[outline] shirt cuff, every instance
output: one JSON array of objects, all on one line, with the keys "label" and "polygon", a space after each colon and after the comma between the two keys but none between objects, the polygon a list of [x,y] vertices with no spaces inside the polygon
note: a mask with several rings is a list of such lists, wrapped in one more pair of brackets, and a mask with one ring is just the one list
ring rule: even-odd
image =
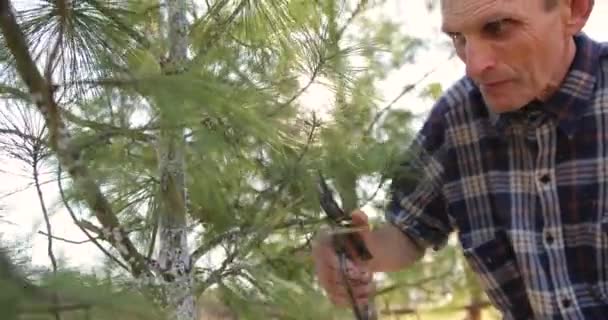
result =
[{"label": "shirt cuff", "polygon": [[393,225],[403,232],[407,236],[417,245],[423,249],[431,248],[435,251],[442,249],[447,244],[448,236],[443,230],[423,222],[421,218],[415,216],[402,211],[395,213],[388,210],[385,214],[386,221]]}]

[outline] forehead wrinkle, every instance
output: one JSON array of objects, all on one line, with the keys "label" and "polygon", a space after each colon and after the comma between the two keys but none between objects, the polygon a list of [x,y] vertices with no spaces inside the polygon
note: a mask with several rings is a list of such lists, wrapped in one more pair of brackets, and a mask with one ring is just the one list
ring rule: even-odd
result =
[{"label": "forehead wrinkle", "polygon": [[[489,7],[495,6],[506,0],[441,0],[441,6],[443,13],[450,12],[451,14],[455,14],[459,15],[466,14],[466,15],[485,10]],[[508,0],[509,2],[513,0]]]},{"label": "forehead wrinkle", "polygon": [[510,16],[518,15],[517,9],[509,5],[516,1],[514,0],[442,0],[442,30],[445,32],[450,32],[454,30],[462,31],[472,29],[478,29],[486,23]]}]

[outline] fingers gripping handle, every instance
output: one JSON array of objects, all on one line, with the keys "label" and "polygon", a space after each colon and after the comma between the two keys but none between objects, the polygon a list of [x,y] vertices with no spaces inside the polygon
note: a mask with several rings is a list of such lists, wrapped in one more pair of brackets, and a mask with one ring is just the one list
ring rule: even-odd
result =
[{"label": "fingers gripping handle", "polygon": [[355,316],[356,320],[368,320],[372,318],[371,310],[368,305],[358,306],[352,287],[348,284],[350,280],[347,275],[348,273],[346,269],[346,264],[347,256],[345,252],[339,252],[338,254],[339,260],[339,264],[341,272],[343,277],[343,281],[347,284],[346,287],[347,291]]},{"label": "fingers gripping handle", "polygon": [[[320,203],[328,218],[333,225],[349,228],[352,227],[351,219],[350,215],[347,215],[340,207],[335,200],[331,191],[327,185],[323,176],[319,172],[319,180],[318,189],[320,197]],[[336,237],[341,238],[339,241],[339,245],[346,245],[346,242],[350,243],[354,248],[359,258],[366,261],[372,258],[371,254],[360,235],[357,233],[351,232],[346,234],[336,235]]]},{"label": "fingers gripping handle", "polygon": [[360,235],[356,233],[348,233],[343,236],[347,238],[346,239],[354,248],[358,257],[359,258],[365,261],[367,261],[373,258],[373,257]]},{"label": "fingers gripping handle", "polygon": [[[370,305],[358,306],[348,279],[346,267],[346,259],[353,261],[357,258],[366,261],[372,259],[372,255],[365,244],[360,234],[353,232],[346,233],[333,235],[334,245],[339,258],[340,268],[347,290],[354,313],[357,320],[368,320],[374,318],[374,313]],[[319,177],[318,190],[320,198],[320,204],[331,224],[335,226],[339,226],[348,228],[352,227],[352,222],[351,217],[342,210],[335,200],[321,173],[319,173]],[[349,244],[354,248],[357,257],[352,257],[347,249]]]}]

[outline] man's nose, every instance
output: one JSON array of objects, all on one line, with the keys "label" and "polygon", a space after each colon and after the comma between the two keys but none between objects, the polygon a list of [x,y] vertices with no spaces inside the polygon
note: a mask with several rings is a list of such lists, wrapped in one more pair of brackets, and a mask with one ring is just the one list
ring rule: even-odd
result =
[{"label": "man's nose", "polygon": [[472,39],[467,41],[465,48],[465,57],[466,71],[467,75],[473,79],[480,80],[483,74],[494,67],[496,64],[496,57],[491,45],[486,42],[479,39]]}]

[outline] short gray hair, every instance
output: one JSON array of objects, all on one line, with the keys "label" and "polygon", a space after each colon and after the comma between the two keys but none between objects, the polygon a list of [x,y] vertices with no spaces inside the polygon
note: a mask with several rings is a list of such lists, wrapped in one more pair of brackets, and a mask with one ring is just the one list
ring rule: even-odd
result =
[{"label": "short gray hair", "polygon": [[559,3],[560,0],[544,0],[544,8],[546,11],[550,11],[556,8]]},{"label": "short gray hair", "polygon": [[[561,0],[544,0],[544,7],[546,11],[550,11],[556,8],[560,1]],[[595,0],[587,0],[590,1],[590,5],[593,7]]]}]

